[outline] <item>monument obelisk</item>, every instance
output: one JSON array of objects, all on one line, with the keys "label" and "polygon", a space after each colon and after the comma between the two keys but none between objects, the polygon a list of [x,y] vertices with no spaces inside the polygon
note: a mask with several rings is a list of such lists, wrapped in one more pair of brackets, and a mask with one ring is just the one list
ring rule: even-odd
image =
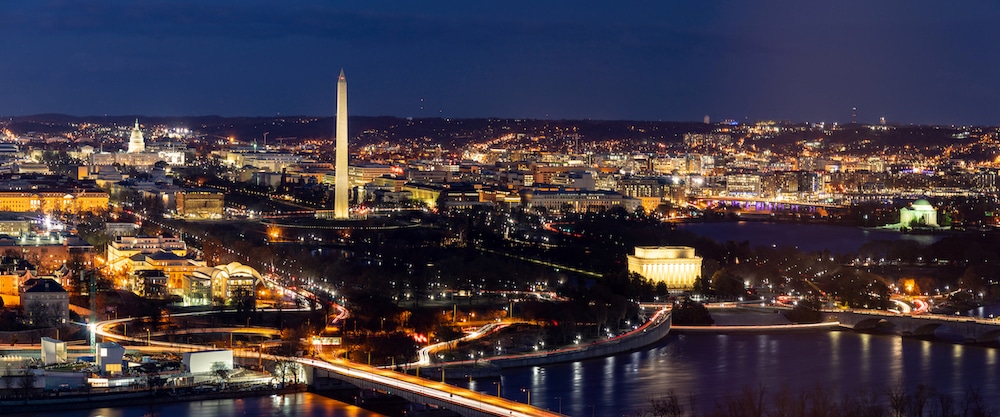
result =
[{"label": "monument obelisk", "polygon": [[334,219],[349,219],[348,186],[348,143],[347,114],[347,83],[343,68],[338,78],[337,97],[336,134],[335,179]]}]

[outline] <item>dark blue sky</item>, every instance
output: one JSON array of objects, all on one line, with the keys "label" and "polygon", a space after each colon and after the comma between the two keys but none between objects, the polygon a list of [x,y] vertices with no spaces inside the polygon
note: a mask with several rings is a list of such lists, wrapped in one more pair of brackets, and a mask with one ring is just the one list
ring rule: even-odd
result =
[{"label": "dark blue sky", "polygon": [[343,67],[349,80],[352,115],[698,120],[708,113],[712,118],[847,122],[855,105],[861,122],[875,122],[880,115],[895,123],[1000,124],[1000,1],[914,1],[635,1],[623,6],[606,1],[376,1],[342,2],[338,1],[176,0],[82,1],[13,0],[0,3],[0,116],[55,112],[79,115],[122,114],[167,115],[331,115],[335,109],[335,78]]}]

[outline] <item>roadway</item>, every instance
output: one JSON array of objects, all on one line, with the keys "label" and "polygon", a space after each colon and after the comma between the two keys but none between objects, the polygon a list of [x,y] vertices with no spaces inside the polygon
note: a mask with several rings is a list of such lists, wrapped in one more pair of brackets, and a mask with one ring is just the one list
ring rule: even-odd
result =
[{"label": "roadway", "polygon": [[[461,407],[485,415],[498,416],[541,417],[562,415],[499,397],[489,396],[478,392],[393,371],[355,363],[340,359],[329,361],[307,358],[276,356],[245,348],[233,350],[235,356],[247,358],[261,358],[273,361],[291,361],[317,369],[321,369],[339,375],[345,380],[354,382],[360,381],[390,392],[396,390],[411,394],[430,402]],[[128,336],[112,332],[108,329],[136,319],[132,317],[108,320],[92,324],[91,328],[94,333],[103,337],[160,347],[165,351],[187,352],[206,348],[200,345],[159,341],[151,339],[147,333],[136,336]],[[214,314],[214,311],[173,314],[172,317],[179,317]],[[251,329],[238,328],[245,331]]]}]

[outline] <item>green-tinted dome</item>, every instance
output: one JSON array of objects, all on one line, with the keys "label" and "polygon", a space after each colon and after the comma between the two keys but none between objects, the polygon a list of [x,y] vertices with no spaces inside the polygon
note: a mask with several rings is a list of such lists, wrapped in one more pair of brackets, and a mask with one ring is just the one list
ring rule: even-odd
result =
[{"label": "green-tinted dome", "polygon": [[912,206],[915,207],[921,206],[928,207],[932,207],[931,203],[924,199],[919,199],[912,203]]}]

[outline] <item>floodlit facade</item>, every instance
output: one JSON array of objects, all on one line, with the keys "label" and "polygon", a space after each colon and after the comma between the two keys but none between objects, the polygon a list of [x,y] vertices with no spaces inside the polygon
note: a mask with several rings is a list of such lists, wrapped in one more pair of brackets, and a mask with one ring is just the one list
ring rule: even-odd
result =
[{"label": "floodlit facade", "polygon": [[248,290],[250,295],[256,294],[257,286],[264,284],[259,272],[251,267],[235,261],[229,264],[212,267],[200,267],[191,274],[192,282],[203,282],[208,281],[210,285],[212,298],[226,300],[232,300],[237,290]]},{"label": "floodlit facade", "polygon": [[120,271],[133,267],[129,262],[131,257],[138,254],[153,254],[161,251],[170,252],[180,257],[186,256],[187,250],[185,242],[178,237],[166,236],[119,236],[107,245],[107,264],[110,269],[114,271]]},{"label": "floodlit facade", "polygon": [[223,193],[215,190],[199,189],[194,190],[187,190],[177,193],[176,198],[176,203],[178,216],[185,219],[208,219],[217,220],[223,218],[225,205]]},{"label": "floodlit facade", "polygon": [[937,227],[937,211],[927,200],[919,199],[912,204],[910,208],[905,208],[900,209],[900,225],[903,227],[911,227],[915,226],[928,227]]},{"label": "floodlit facade", "polygon": [[349,219],[348,186],[348,137],[347,102],[347,82],[343,69],[338,78],[338,85],[336,127],[335,178],[334,191],[335,195],[334,208],[334,219]]},{"label": "floodlit facade", "polygon": [[693,288],[695,280],[701,275],[702,257],[696,256],[694,248],[682,246],[636,246],[634,255],[628,255],[628,269],[630,273],[637,273],[642,276],[657,283],[662,281],[670,290],[689,290]]},{"label": "floodlit facade", "polygon": [[138,120],[136,120],[135,125],[131,133],[127,151],[127,153],[133,154],[136,153],[141,153],[145,151],[145,145],[144,138],[139,126]]},{"label": "floodlit facade", "polygon": [[0,211],[24,213],[29,212],[37,212],[50,213],[54,212],[73,213],[91,212],[96,213],[108,211],[109,195],[102,191],[68,190],[63,191],[55,190],[34,192],[20,191],[0,191]]},{"label": "floodlit facade", "polygon": [[182,362],[187,371],[193,374],[210,373],[217,369],[232,370],[234,367],[233,350],[208,350],[210,351],[186,352],[183,353]]},{"label": "floodlit facade", "polygon": [[45,365],[52,365],[67,362],[67,346],[66,342],[46,337],[41,337],[41,357]]}]

